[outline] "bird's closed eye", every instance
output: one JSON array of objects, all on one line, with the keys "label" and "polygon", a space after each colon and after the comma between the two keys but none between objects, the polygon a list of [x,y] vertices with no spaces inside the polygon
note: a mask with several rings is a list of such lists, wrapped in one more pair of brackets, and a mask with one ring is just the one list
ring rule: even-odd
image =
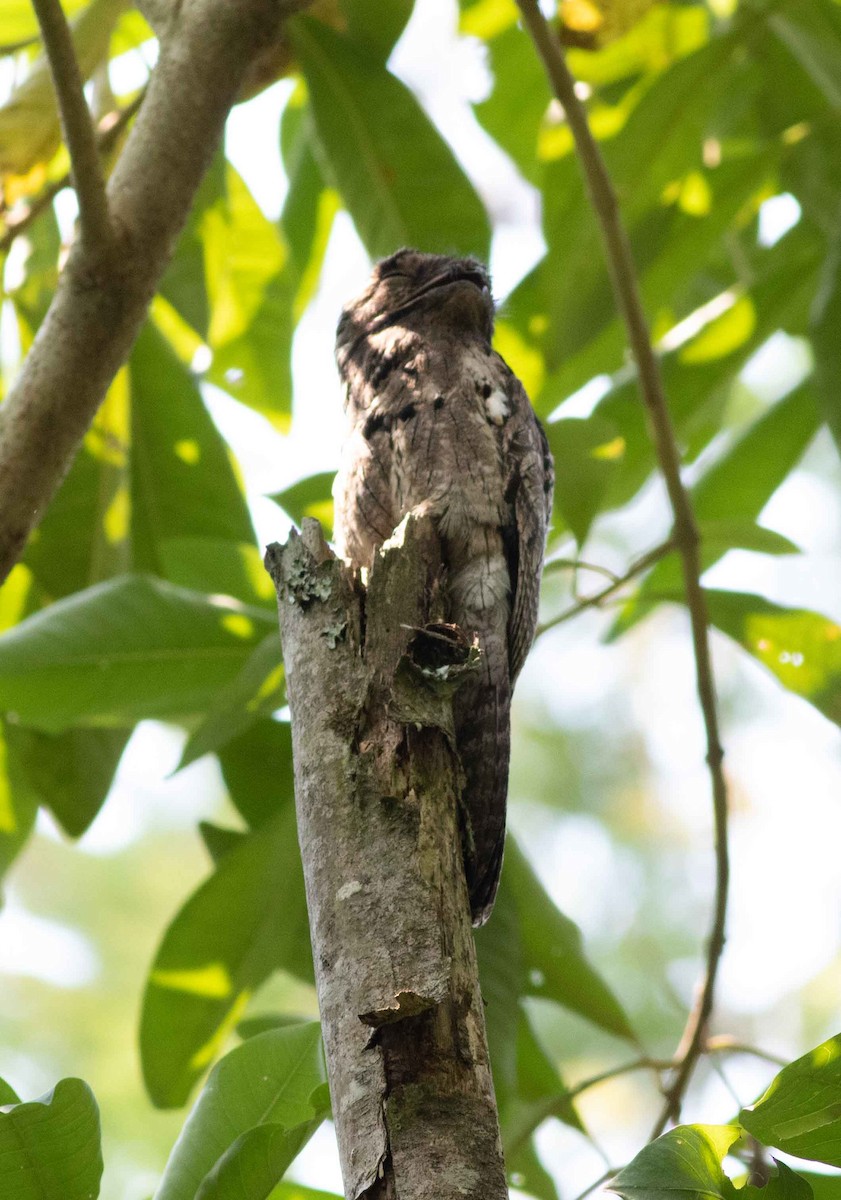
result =
[{"label": "bird's closed eye", "polygon": [[394,270],[384,273],[379,276],[379,282],[382,282],[388,279],[397,278],[408,278],[406,273]]}]

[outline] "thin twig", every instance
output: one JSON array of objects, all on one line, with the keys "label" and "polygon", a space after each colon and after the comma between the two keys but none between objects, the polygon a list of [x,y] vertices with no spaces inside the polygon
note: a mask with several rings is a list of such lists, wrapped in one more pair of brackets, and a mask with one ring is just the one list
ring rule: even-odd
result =
[{"label": "thin twig", "polygon": [[[44,188],[23,210],[17,217],[8,219],[6,223],[6,230],[0,238],[0,254],[5,254],[17,238],[50,206],[57,195],[72,183],[70,173],[67,172]],[[126,126],[138,111],[143,101],[146,87],[124,108],[107,114],[99,123],[97,131],[97,147],[100,154],[105,154],[109,152]]]},{"label": "thin twig", "polygon": [[636,559],[622,576],[614,576],[612,582],[598,592],[582,599],[539,627],[537,631],[537,636],[571,619],[587,609],[598,607],[635,578],[653,566],[668,554],[676,549],[676,540],[671,538]]},{"label": "thin twig", "polygon": [[574,1200],[584,1200],[598,1188],[604,1184],[615,1175],[617,1174],[617,1168],[608,1168],[605,1172],[578,1195]]},{"label": "thin twig", "polygon": [[613,185],[597,143],[589,127],[586,111],[576,94],[574,82],[558,40],[540,10],[537,0],[517,0],[524,22],[534,42],[555,93],[565,111],[605,245],[607,261],[619,309],[627,328],[629,341],[636,363],[641,393],[646,406],[660,469],[664,478],[674,518],[673,531],[682,562],[686,603],[690,618],[696,668],[697,688],[706,733],[708,766],[711,776],[715,830],[716,893],[703,980],[687,1021],[678,1051],[680,1065],[666,1094],[666,1104],[651,1136],[658,1136],[671,1119],[677,1119],[688,1082],[700,1054],[713,1005],[715,982],[724,945],[729,872],[727,840],[727,795],[708,633],[709,624],[705,594],[701,585],[700,539],[691,502],[681,477],[679,451],[641,299],[631,249]]},{"label": "thin twig", "polygon": [[601,565],[588,562],[584,560],[559,557],[548,560],[544,566],[544,573],[557,570],[570,570],[576,573],[580,571],[598,574],[615,582],[618,577],[615,572]]},{"label": "thin twig", "polygon": [[616,1067],[608,1069],[586,1079],[566,1090],[545,1098],[531,1106],[522,1124],[506,1142],[506,1154],[511,1157],[524,1145],[538,1127],[550,1117],[563,1115],[564,1108],[585,1092],[605,1082],[639,1070],[650,1070],[660,1073],[676,1068],[677,1063],[672,1060],[653,1059],[646,1056],[641,1057]]},{"label": "thin twig", "polygon": [[724,1034],[707,1040],[704,1050],[705,1053],[743,1054],[752,1056],[782,1068],[788,1065],[790,1060],[783,1057],[745,1043],[737,1041]]},{"label": "thin twig", "polygon": [[105,187],[91,115],[84,96],[83,85],[70,30],[59,0],[33,0],[53,78],[64,135],[70,156],[73,180],[78,199],[82,239],[91,250],[108,251],[113,244],[113,233]]}]

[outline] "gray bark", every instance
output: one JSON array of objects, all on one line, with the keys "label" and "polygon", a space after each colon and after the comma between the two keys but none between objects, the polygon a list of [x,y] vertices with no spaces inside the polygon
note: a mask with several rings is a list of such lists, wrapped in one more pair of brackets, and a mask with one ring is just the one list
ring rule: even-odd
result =
[{"label": "gray bark", "polygon": [[317,522],[305,522],[302,537],[293,532],[285,546],[270,546],[266,560],[278,590],[281,634],[292,719],[296,801],[318,992],[339,1149],[348,1200],[499,1200],[507,1194],[459,834],[458,809],[460,769],[454,749],[451,695],[461,676],[473,668],[475,653],[458,632],[428,623],[440,620],[440,549],[432,521],[410,515],[377,557],[364,591],[353,572],[329,552]]},{"label": "gray bark", "polygon": [[161,29],[161,53],[140,112],[107,188],[109,215],[114,234],[111,244],[98,246],[77,242],[62,272],[56,294],[18,378],[0,409],[0,584],[6,577],[61,481],[111,381],[128,354],[190,208],[196,190],[219,141],[227,115],[250,68],[277,36],[281,17],[300,5],[298,0],[183,0],[170,6],[168,19]]}]

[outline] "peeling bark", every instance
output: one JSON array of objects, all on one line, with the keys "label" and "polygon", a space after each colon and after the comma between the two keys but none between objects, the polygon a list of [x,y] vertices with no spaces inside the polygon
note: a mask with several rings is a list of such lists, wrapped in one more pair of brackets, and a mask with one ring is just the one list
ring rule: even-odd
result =
[{"label": "peeling bark", "polygon": [[268,547],[267,563],[278,589],[281,632],[292,721],[296,801],[318,992],[340,1155],[348,1200],[447,1200],[497,1200],[507,1193],[459,835],[458,804],[460,769],[454,746],[450,696],[477,655],[458,630],[443,624],[440,549],[432,521],[410,515],[380,553],[364,591],[351,571],[330,553],[317,522],[310,521],[283,546]]}]

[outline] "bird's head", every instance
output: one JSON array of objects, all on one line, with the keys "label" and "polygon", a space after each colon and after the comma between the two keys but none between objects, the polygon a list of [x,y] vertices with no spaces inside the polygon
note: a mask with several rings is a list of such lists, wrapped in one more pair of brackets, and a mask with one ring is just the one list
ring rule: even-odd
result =
[{"label": "bird's head", "polygon": [[476,259],[434,255],[406,248],[377,263],[363,292],[344,307],[337,331],[337,354],[341,357],[350,353],[361,340],[388,328],[402,325],[414,330],[424,331],[429,322],[442,325],[444,329],[477,334],[489,342],[492,335],[494,311],[489,273],[483,264]]}]

